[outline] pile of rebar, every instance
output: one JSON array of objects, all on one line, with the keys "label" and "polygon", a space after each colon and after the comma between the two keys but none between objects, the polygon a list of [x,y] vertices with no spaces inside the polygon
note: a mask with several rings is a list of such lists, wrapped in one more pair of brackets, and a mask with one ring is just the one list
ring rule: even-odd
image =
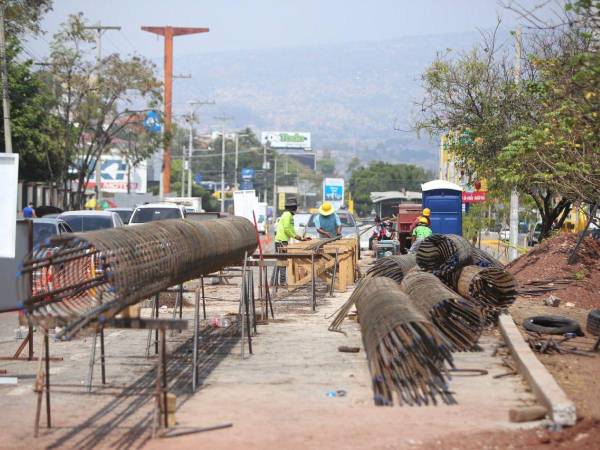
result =
[{"label": "pile of rebar", "polygon": [[416,263],[423,269],[445,279],[450,276],[457,270],[472,263],[472,246],[468,241],[457,235],[448,235],[434,234],[423,240],[418,249],[416,255]]},{"label": "pile of rebar", "polygon": [[431,322],[413,304],[393,280],[383,277],[371,277],[363,280],[355,299],[361,326],[363,342],[368,359],[374,393],[374,400],[377,405],[393,405],[395,397],[398,404],[419,405],[432,403],[436,404],[438,396],[444,403],[455,403],[448,390],[445,363],[452,364],[450,349],[439,336]]},{"label": "pile of rebar", "polygon": [[410,254],[408,255],[393,255],[384,257],[378,260],[367,270],[366,275],[368,277],[383,276],[391,279],[399,283],[400,283],[409,270],[416,266],[416,259],[415,255]]},{"label": "pile of rebar", "polygon": [[404,277],[400,287],[410,298],[418,309],[431,320],[444,339],[451,345],[452,350],[459,351],[471,350],[476,344],[482,332],[484,324],[480,308],[471,302],[463,298],[445,285],[433,274],[420,271],[412,271]]},{"label": "pile of rebar", "polygon": [[59,326],[63,329],[57,336],[69,338],[88,325],[102,322],[113,317],[125,308],[175,285],[241,262],[245,254],[254,252],[257,246],[255,229],[249,220],[239,217],[202,222],[194,222],[183,219],[158,221],[136,226],[56,236],[41,244],[24,261],[20,276],[20,292],[26,314],[32,322],[44,328]]},{"label": "pile of rebar", "polygon": [[472,266],[473,265],[462,268],[457,278],[455,286],[458,293],[464,297],[471,300],[477,304],[481,305],[486,323],[494,323],[500,312],[509,306],[515,301],[517,293],[515,278],[507,271],[501,268]]}]

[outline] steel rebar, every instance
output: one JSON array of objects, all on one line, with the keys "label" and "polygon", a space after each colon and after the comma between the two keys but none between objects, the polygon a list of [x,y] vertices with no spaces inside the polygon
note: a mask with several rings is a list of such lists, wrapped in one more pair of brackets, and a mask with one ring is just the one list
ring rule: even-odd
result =
[{"label": "steel rebar", "polygon": [[465,299],[444,285],[441,280],[431,273],[420,271],[412,271],[404,277],[400,287],[411,299],[420,312],[429,317],[442,336],[451,346],[453,350],[464,351],[472,349],[476,344],[481,334],[484,324],[480,308],[470,301]]},{"label": "steel rebar", "polygon": [[[19,286],[25,312],[32,322],[47,329],[50,324],[64,327],[57,337],[71,337],[84,327],[94,323],[101,323],[113,317],[123,309],[170,287],[218,270],[226,266],[241,262],[246,252],[251,253],[258,247],[252,222],[240,217],[196,222],[183,219],[156,221],[141,225],[56,236],[42,243],[25,259],[19,279]],[[27,290],[26,277],[31,275],[33,289]]]},{"label": "steel rebar", "polygon": [[416,263],[423,269],[443,278],[451,276],[453,272],[467,265],[472,264],[472,248],[471,244],[460,236],[454,235],[448,235],[434,234],[423,240],[418,249],[416,255]]},{"label": "steel rebar", "polygon": [[449,348],[440,337],[432,324],[413,304],[393,280],[383,277],[370,277],[363,280],[356,296],[356,304],[360,320],[362,336],[371,374],[374,400],[377,405],[394,405],[394,397],[398,404],[420,405],[432,403],[436,405],[438,396],[445,403],[455,403],[448,389],[446,363],[452,367],[452,357]]},{"label": "steel rebar", "polygon": [[384,257],[378,260],[367,270],[366,275],[367,277],[380,276],[386,277],[400,283],[409,270],[416,266],[416,259],[415,255],[410,254],[408,255],[393,255]]},{"label": "steel rebar", "polygon": [[517,287],[516,282],[512,274],[503,269],[492,267],[467,266],[461,269],[455,285],[457,292],[464,297],[473,301],[481,306],[484,317],[487,324],[491,324],[496,322],[499,313],[510,305],[514,303],[517,293]]}]

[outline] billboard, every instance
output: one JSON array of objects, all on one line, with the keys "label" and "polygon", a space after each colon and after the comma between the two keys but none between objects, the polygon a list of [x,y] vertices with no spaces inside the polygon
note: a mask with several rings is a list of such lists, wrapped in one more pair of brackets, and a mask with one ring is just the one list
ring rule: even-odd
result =
[{"label": "billboard", "polygon": [[298,132],[276,131],[267,131],[261,133],[261,141],[263,145],[269,143],[272,148],[307,149],[311,148],[311,136],[310,132]]},{"label": "billboard", "polygon": [[325,178],[323,182],[323,202],[329,202],[333,205],[335,209],[339,209],[344,203],[344,178]]},{"label": "billboard", "polygon": [[16,225],[17,203],[18,177],[19,154],[12,154],[0,153],[0,192],[2,192],[2,202],[0,202],[0,228],[2,231],[0,234],[0,258],[15,258]]},{"label": "billboard", "polygon": [[[128,171],[129,177],[130,191],[136,193],[147,193],[147,164],[144,160],[134,167],[129,168],[126,158],[115,155],[102,155],[101,160],[101,191],[109,193],[124,193],[128,192]],[[96,180],[93,172],[87,186],[88,189],[95,189]]]}]

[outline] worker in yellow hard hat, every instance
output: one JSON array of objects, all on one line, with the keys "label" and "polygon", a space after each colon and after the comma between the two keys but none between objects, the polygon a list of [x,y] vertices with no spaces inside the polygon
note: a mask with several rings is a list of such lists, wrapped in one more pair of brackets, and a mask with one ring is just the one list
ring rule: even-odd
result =
[{"label": "worker in yellow hard hat", "polygon": [[424,216],[418,217],[418,223],[412,232],[413,242],[409,251],[409,253],[416,253],[421,242],[426,238],[432,235],[432,231],[428,223],[428,218]]},{"label": "worker in yellow hard hat", "polygon": [[421,215],[416,218],[411,225],[408,232],[412,233],[415,228],[419,225],[419,222],[421,218],[425,218],[427,226],[431,226],[430,216],[432,211],[428,208],[424,208],[422,211]]},{"label": "worker in yellow hard hat", "polygon": [[340,219],[333,206],[330,202],[324,202],[321,206],[314,220],[314,225],[321,238],[329,238],[341,235],[341,230],[342,228]]}]

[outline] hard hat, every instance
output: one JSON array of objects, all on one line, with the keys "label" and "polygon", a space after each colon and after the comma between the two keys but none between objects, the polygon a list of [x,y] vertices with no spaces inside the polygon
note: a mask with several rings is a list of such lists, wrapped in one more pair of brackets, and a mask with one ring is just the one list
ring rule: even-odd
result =
[{"label": "hard hat", "polygon": [[319,209],[319,214],[326,216],[330,215],[334,213],[334,209],[332,204],[328,202],[324,202]]},{"label": "hard hat", "polygon": [[431,212],[429,208],[424,208],[422,212],[423,216],[428,217],[430,216]]},{"label": "hard hat", "polygon": [[422,224],[428,225],[428,221],[426,217],[420,217],[419,219],[419,223]]}]

